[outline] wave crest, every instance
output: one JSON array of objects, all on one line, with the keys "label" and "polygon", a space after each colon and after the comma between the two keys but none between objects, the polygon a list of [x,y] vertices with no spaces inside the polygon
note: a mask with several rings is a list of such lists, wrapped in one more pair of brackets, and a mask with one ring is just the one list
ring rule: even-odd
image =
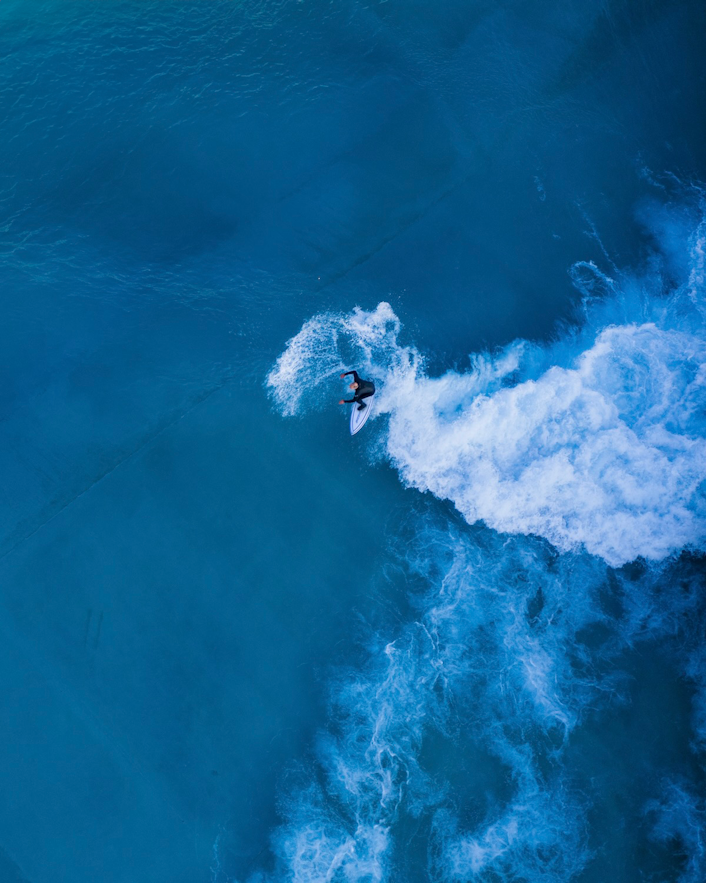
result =
[{"label": "wave crest", "polygon": [[[706,230],[702,219],[687,238],[689,258],[678,281],[666,295],[663,281],[676,270],[667,249],[662,265],[653,261],[644,276],[602,277],[603,297],[589,305],[586,325],[545,348],[517,340],[498,353],[473,355],[468,371],[428,377],[420,352],[399,342],[401,322],[385,301],[370,313],[357,308],[348,315],[329,313],[313,317],[289,343],[266,380],[273,398],[285,415],[300,413],[322,399],[321,386],[351,364],[379,382],[377,416],[388,415],[383,445],[405,484],[452,501],[470,524],[479,520],[502,532],[540,535],[563,551],[586,549],[616,567],[639,557],[658,561],[686,546],[699,546],[706,536],[706,343],[703,272]],[[586,298],[593,298],[602,274],[593,265]]]}]

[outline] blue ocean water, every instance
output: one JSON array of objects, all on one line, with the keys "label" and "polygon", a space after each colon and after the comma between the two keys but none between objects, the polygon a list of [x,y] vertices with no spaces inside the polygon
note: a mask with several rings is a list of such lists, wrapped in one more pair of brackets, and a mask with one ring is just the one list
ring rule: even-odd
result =
[{"label": "blue ocean water", "polygon": [[[5,0],[0,4],[1,418],[0,659],[0,881],[11,883],[240,883],[534,881],[697,883],[706,878],[706,655],[704,576],[706,449],[706,8],[697,1],[609,0],[600,3],[463,0],[246,0],[219,2]],[[351,366],[376,379],[376,411],[360,436],[348,435],[338,374]]]}]

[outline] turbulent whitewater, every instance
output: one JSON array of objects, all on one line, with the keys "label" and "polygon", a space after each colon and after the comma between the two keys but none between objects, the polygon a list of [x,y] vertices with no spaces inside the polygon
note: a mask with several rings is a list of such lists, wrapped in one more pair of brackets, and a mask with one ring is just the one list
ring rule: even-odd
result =
[{"label": "turbulent whitewater", "polygon": [[[659,247],[641,271],[606,274],[590,263],[575,266],[570,274],[583,295],[583,320],[546,346],[515,340],[500,352],[472,355],[468,369],[430,377],[419,349],[404,341],[402,323],[389,305],[313,317],[289,343],[266,381],[283,415],[301,414],[329,400],[341,368],[354,366],[379,384],[378,407],[367,448],[371,459],[387,458],[407,485],[426,492],[397,540],[396,556],[414,615],[393,634],[369,633],[365,666],[336,675],[331,688],[331,730],[320,735],[314,767],[305,767],[283,797],[284,825],[273,835],[277,881],[401,881],[423,861],[429,879],[448,881],[483,880],[567,881],[581,875],[597,858],[606,837],[594,804],[606,797],[581,770],[572,734],[597,726],[606,728],[631,691],[624,662],[635,647],[651,647],[668,656],[693,691],[691,747],[698,752],[706,734],[706,660],[699,553],[706,529],[706,349],[703,204],[698,190],[685,209],[652,206],[643,215],[660,234]],[[643,835],[653,844],[678,843],[684,859],[680,881],[694,883],[706,872],[702,835],[706,810],[696,783],[657,770],[646,791],[634,787],[629,799]],[[434,740],[464,761],[434,771]],[[462,519],[432,498],[452,500]],[[484,768],[495,770],[491,787],[481,774]],[[415,842],[417,859],[406,857]]]},{"label": "turbulent whitewater", "polygon": [[[550,347],[543,348],[515,340],[501,353],[473,355],[469,370],[431,378],[424,372],[424,359],[414,347],[400,345],[401,323],[387,302],[368,312],[358,309],[348,315],[323,314],[309,321],[290,343],[267,380],[275,398],[289,415],[308,407],[343,366],[355,365],[379,383],[378,413],[387,415],[383,442],[387,455],[407,484],[453,502],[469,524],[479,520],[502,532],[541,535],[562,551],[584,549],[617,566],[640,557],[657,561],[686,546],[699,546],[706,530],[706,444],[703,413],[706,406],[706,333],[703,322],[704,221],[689,236],[689,274],[668,294],[661,293],[667,268],[651,266],[647,276],[609,278],[592,267],[584,268],[606,292],[602,302],[589,305],[586,326]],[[308,398],[289,396],[295,376]]]}]

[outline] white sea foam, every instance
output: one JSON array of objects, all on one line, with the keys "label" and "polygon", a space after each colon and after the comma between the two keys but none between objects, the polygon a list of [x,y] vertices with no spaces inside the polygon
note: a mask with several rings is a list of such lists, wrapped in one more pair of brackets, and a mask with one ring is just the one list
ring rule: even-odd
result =
[{"label": "white sea foam", "polygon": [[666,843],[676,841],[680,842],[685,858],[684,868],[678,879],[679,883],[701,883],[706,877],[706,800],[694,794],[687,783],[673,780],[664,783],[660,798],[647,803],[646,813],[653,823],[652,836],[656,841]]},{"label": "white sea foam", "polygon": [[[482,879],[484,873],[524,869],[525,879],[566,880],[586,863],[583,804],[559,783],[548,787],[537,769],[537,753],[527,740],[529,732],[548,734],[555,751],[575,725],[587,700],[611,688],[597,676],[589,680],[578,670],[583,653],[579,630],[606,618],[597,597],[605,570],[591,558],[555,560],[544,545],[521,539],[510,544],[496,535],[487,548],[455,531],[442,521],[427,524],[404,554],[404,567],[428,588],[416,602],[424,613],[371,655],[363,670],[342,673],[332,686],[331,713],[335,728],[319,737],[316,754],[322,775],[311,774],[312,783],[290,794],[286,801],[287,823],[273,835],[278,881],[380,881],[388,878],[393,856],[394,833],[403,813],[409,816],[433,815],[434,876],[444,881]],[[472,729],[472,742],[498,760],[514,782],[508,805],[489,804],[488,817],[471,829],[463,828],[448,797],[450,785],[428,775],[420,758],[425,736],[434,729],[450,740],[468,738]],[[570,575],[581,590],[574,599],[565,591]]]},{"label": "white sea foam", "polygon": [[[500,531],[542,535],[563,551],[582,546],[616,566],[640,556],[658,560],[688,544],[701,543],[706,529],[706,512],[700,486],[706,475],[706,440],[696,434],[696,417],[706,404],[706,339],[647,324],[606,328],[572,368],[551,367],[539,378],[466,401],[466,378],[417,378],[405,397],[396,385],[390,407],[387,451],[407,483],[453,501],[469,523],[481,519]],[[455,399],[464,404],[456,411],[438,409],[439,385],[446,400],[457,385]]]},{"label": "white sea foam", "polygon": [[424,360],[414,347],[399,344],[400,323],[389,304],[381,303],[372,313],[357,309],[348,315],[324,314],[309,320],[288,345],[267,380],[274,399],[286,414],[301,412],[342,367],[353,364],[379,383],[377,415],[387,415],[384,442],[387,454],[406,484],[452,501],[470,524],[479,520],[502,532],[542,535],[562,551],[584,548],[617,566],[641,556],[656,561],[686,546],[699,546],[706,536],[706,328],[704,324],[704,234],[700,226],[690,239],[691,259],[686,277],[669,296],[651,294],[646,284],[661,287],[661,276],[604,280],[603,287],[611,290],[621,322],[607,323],[608,310],[594,309],[594,322],[544,350],[525,342],[512,342],[502,353],[474,355],[469,371],[430,378],[424,371]]},{"label": "white sea foam", "polygon": [[[703,541],[706,521],[701,485],[706,477],[705,423],[704,236],[699,224],[688,236],[690,259],[680,261],[676,246],[643,277],[605,277],[592,265],[577,267],[573,277],[587,298],[587,323],[547,348],[516,340],[499,353],[474,355],[469,371],[429,378],[418,350],[400,342],[401,325],[390,306],[315,317],[290,342],[267,380],[282,413],[294,414],[315,406],[323,386],[351,364],[379,382],[378,440],[406,483],[453,501],[468,522],[481,519],[499,531],[470,531],[422,500],[411,538],[400,541],[399,558],[414,592],[416,619],[373,641],[368,661],[359,670],[340,673],[331,688],[331,728],[317,740],[315,767],[284,799],[284,823],[272,836],[277,871],[259,881],[379,883],[390,878],[406,819],[426,820],[430,831],[427,859],[429,877],[447,883],[508,879],[564,882],[576,877],[590,860],[585,797],[562,772],[561,759],[572,734],[585,718],[626,699],[617,660],[627,647],[657,638],[674,641],[674,657],[694,686],[694,748],[702,747],[706,730],[702,590],[695,558],[614,573],[608,567],[640,557],[656,560]],[[671,783],[647,808],[655,840],[680,843],[686,857],[685,883],[701,879],[704,865],[704,809],[688,783]],[[460,801],[454,777],[430,773],[423,750],[430,732],[500,765],[489,794],[466,788]],[[545,542],[525,534],[540,534],[563,553],[559,555]],[[302,392],[291,397],[295,377]]]},{"label": "white sea foam", "polygon": [[458,834],[443,812],[439,814],[445,823],[438,828],[443,843],[437,864],[439,877],[445,881],[492,879],[520,879],[535,883],[564,883],[582,870],[589,855],[583,836],[583,814],[561,788],[546,789],[529,779],[501,817],[492,821],[474,833]]},{"label": "white sea foam", "polygon": [[[284,801],[285,824],[272,836],[277,865],[274,875],[254,878],[262,883],[366,882],[390,880],[396,854],[396,837],[407,816],[430,819],[429,868],[431,878],[452,883],[506,879],[563,883],[579,874],[591,857],[586,834],[586,797],[556,772],[568,736],[588,713],[594,715],[623,701],[613,664],[633,643],[684,631],[685,622],[699,622],[699,582],[685,572],[663,585],[659,571],[646,570],[641,578],[613,574],[613,596],[604,596],[609,572],[600,559],[586,555],[555,555],[546,544],[531,538],[508,539],[493,533],[471,534],[450,523],[444,514],[421,510],[412,536],[400,538],[399,553],[409,584],[418,587],[412,600],[419,618],[401,627],[390,641],[374,637],[367,663],[357,670],[341,672],[331,686],[331,729],[318,738],[315,769],[305,772],[305,785],[290,792]],[[481,806],[480,815],[469,822],[459,810],[454,774],[447,780],[427,772],[423,748],[432,730],[461,745],[469,760],[482,749],[501,766],[495,783],[510,782],[509,793],[487,796],[462,787],[463,800]],[[678,805],[671,806],[669,792],[659,804],[663,830],[678,825],[685,838],[690,829]],[[683,841],[698,864],[698,837]],[[615,608],[615,597],[632,601]]]}]

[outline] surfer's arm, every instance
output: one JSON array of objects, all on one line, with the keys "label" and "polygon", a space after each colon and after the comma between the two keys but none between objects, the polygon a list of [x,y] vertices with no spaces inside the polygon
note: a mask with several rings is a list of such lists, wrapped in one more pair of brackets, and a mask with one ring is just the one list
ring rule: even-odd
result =
[{"label": "surfer's arm", "polygon": [[355,397],[354,398],[347,400],[345,399],[341,400],[340,404],[341,403],[353,403],[359,400],[357,399],[359,398]]},{"label": "surfer's arm", "polygon": [[374,392],[375,391],[371,390],[367,391],[357,391],[355,395],[352,399],[346,400],[342,400],[346,403],[361,403],[363,399],[372,396]]},{"label": "surfer's arm", "polygon": [[355,382],[360,382],[357,372],[354,370],[347,372],[343,373],[340,375],[341,379],[345,378],[346,376],[353,375],[354,381]]}]

